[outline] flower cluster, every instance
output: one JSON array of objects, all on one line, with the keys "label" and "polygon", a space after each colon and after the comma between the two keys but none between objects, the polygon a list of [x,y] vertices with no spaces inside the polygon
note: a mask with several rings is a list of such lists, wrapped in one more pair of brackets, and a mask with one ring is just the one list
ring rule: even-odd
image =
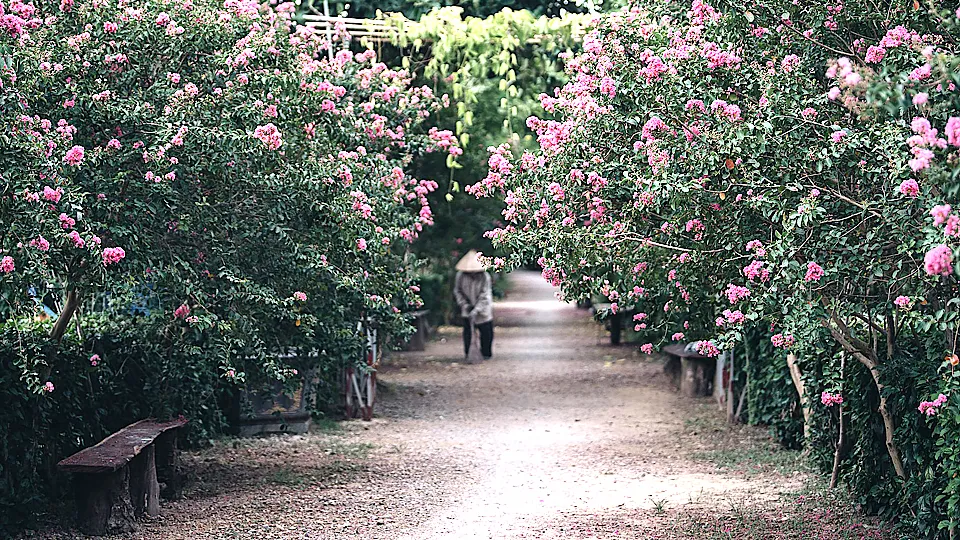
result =
[{"label": "flower cluster", "polygon": [[844,401],[842,396],[839,392],[834,394],[826,391],[821,393],[821,403],[827,407],[831,407],[835,405],[841,405]]}]

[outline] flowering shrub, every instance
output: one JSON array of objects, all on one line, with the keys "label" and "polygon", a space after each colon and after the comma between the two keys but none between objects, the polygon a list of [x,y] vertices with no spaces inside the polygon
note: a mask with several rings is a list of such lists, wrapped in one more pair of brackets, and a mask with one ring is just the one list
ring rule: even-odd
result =
[{"label": "flowering shrub", "polygon": [[[864,386],[860,391],[843,390],[843,404],[831,397],[830,404],[853,407],[851,396],[862,395],[865,414],[856,413],[867,442],[874,422],[881,423],[883,471],[856,487],[878,498],[877,484],[932,487],[912,475],[943,466],[926,443],[913,443],[924,430],[916,407],[923,398],[942,389],[921,375],[942,366],[943,355],[956,353],[957,308],[955,256],[960,223],[950,207],[958,193],[956,147],[960,145],[955,38],[958,14],[918,8],[880,13],[867,1],[811,7],[780,0],[765,0],[745,11],[742,4],[694,2],[688,5],[652,5],[606,16],[584,39],[583,53],[567,60],[571,83],[540,99],[552,117],[527,120],[539,138],[539,152],[515,152],[509,145],[491,148],[489,175],[469,190],[479,196],[503,194],[505,227],[488,232],[495,244],[513,251],[505,266],[538,259],[545,275],[570,299],[602,294],[619,308],[645,313],[646,350],[677,339],[714,343],[718,352],[744,343],[745,328],[769,327],[772,345],[795,354],[806,382],[830,391],[848,378]],[[874,451],[873,443],[862,442],[851,452],[857,459]],[[854,363],[845,373],[832,364],[840,354]],[[956,503],[936,511],[960,518]],[[909,495],[887,506],[917,504]],[[906,438],[912,446],[907,459],[899,446]],[[765,361],[782,362],[785,355],[774,354]],[[809,413],[816,397],[802,400]]]},{"label": "flowering shrub", "polygon": [[[362,340],[356,324],[366,318],[385,334],[402,335],[409,330],[402,311],[421,302],[410,280],[408,246],[434,219],[427,197],[438,185],[406,172],[412,157],[426,153],[457,155],[458,142],[424,125],[448,100],[426,87],[412,86],[410,74],[379,63],[373,52],[338,51],[330,60],[324,40],[287,20],[293,4],[270,7],[243,0],[144,1],[134,4],[77,0],[2,3],[0,50],[13,52],[0,69],[0,177],[4,178],[0,201],[0,329],[5,339],[18,388],[41,399],[60,399],[63,388],[85,388],[63,379],[88,374],[72,365],[81,357],[84,370],[118,370],[119,355],[99,348],[116,331],[132,341],[162,344],[172,359],[190,358],[179,367],[218,387],[286,378],[299,372],[277,358],[288,347],[317,353],[315,363],[298,369],[327,369],[359,355]],[[83,355],[58,353],[66,335],[81,331]],[[40,330],[49,336],[46,345],[28,349],[16,343],[35,340]],[[44,304],[56,320],[36,322]],[[176,403],[178,389],[171,388],[168,399]]]}]

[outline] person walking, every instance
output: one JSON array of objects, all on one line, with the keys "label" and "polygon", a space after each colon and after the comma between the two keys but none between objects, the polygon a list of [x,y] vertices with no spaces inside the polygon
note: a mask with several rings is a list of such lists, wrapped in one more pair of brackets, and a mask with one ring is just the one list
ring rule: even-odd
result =
[{"label": "person walking", "polygon": [[492,357],[493,328],[492,297],[492,283],[491,276],[486,271],[487,267],[480,259],[481,254],[474,250],[470,250],[456,265],[457,274],[455,280],[454,295],[463,319],[463,335],[465,356],[469,359],[470,347],[475,327],[479,333],[481,354],[485,360]]}]

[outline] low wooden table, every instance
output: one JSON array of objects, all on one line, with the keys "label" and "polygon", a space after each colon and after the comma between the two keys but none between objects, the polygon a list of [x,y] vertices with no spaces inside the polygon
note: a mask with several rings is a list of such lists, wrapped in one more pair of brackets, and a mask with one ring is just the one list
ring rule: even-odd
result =
[{"label": "low wooden table", "polygon": [[670,356],[664,368],[665,372],[671,375],[679,388],[681,394],[688,397],[699,397],[711,395],[717,359],[702,355],[694,351],[687,351],[684,344],[673,344],[663,348],[662,352]]},{"label": "low wooden table", "polygon": [[160,478],[166,483],[163,495],[167,498],[179,498],[181,489],[177,442],[178,430],[186,424],[186,419],[182,418],[164,422],[149,419],[136,422],[113,434],[94,446],[85,449],[59,462],[58,467],[61,471],[72,473],[77,505],[79,527],[85,534],[100,535],[132,532],[135,527],[135,519],[145,515],[155,517],[159,515]]}]

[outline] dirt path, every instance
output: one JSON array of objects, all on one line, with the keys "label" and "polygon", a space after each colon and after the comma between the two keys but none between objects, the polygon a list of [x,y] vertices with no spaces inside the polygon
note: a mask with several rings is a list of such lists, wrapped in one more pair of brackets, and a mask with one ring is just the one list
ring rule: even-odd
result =
[{"label": "dirt path", "polygon": [[[680,399],[663,375],[661,364],[628,348],[598,344],[598,329],[587,313],[554,300],[554,291],[535,274],[513,273],[510,300],[496,304],[497,326],[493,360],[478,366],[461,365],[462,351],[457,330],[449,329],[423,353],[395,353],[379,375],[386,384],[373,422],[347,422],[338,430],[303,436],[227,442],[186,457],[199,479],[186,500],[163,506],[164,519],[145,526],[135,538],[331,538],[395,539],[632,538],[714,537],[688,523],[690,513],[711,516],[754,507],[759,500],[770,511],[756,519],[777,529],[783,493],[800,489],[806,476],[791,469],[796,455],[769,459],[768,467],[750,472],[692,456],[712,452],[732,460],[747,445],[756,445],[757,431],[734,431],[721,444],[697,431],[719,432],[728,428],[713,422],[715,405]],[[728,527],[747,527],[742,517]]]}]

